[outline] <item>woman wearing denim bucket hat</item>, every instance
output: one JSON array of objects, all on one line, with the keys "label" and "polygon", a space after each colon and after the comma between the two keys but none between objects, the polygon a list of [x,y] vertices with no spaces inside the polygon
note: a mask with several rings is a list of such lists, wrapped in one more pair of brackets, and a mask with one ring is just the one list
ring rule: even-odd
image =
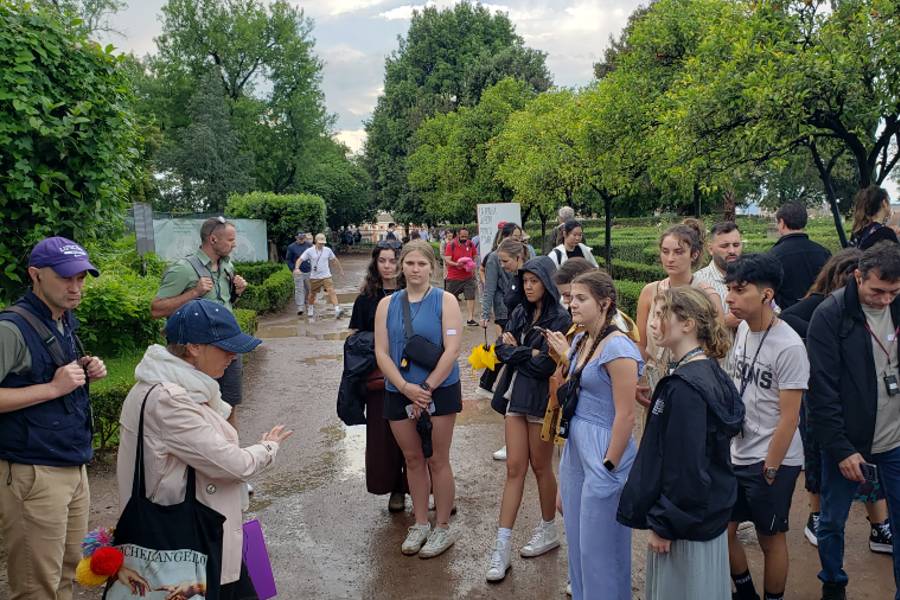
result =
[{"label": "woman wearing denim bucket hat", "polygon": [[[148,498],[158,505],[174,505],[185,499],[186,473],[191,467],[196,473],[196,500],[225,516],[221,568],[221,599],[257,598],[242,561],[242,512],[248,500],[244,481],[272,465],[280,444],[293,433],[279,424],[263,435],[257,444],[241,449],[236,431],[226,420],[232,408],[222,400],[216,380],[238,354],[250,352],[262,341],[241,332],[233,314],[219,304],[200,298],[185,304],[168,318],[165,329],[167,346],[151,345],[135,370],[136,383],[124,402],[120,419],[121,433],[117,468],[120,505],[124,509],[132,493],[139,425],[143,409],[143,457],[145,486]],[[146,594],[149,582],[136,582]]]}]

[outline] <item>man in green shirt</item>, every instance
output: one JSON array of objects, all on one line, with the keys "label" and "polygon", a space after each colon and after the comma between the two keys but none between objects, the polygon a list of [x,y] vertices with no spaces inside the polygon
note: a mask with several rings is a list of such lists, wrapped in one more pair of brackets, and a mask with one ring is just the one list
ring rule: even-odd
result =
[{"label": "man in green shirt", "polygon": [[[204,298],[225,306],[229,311],[233,311],[233,306],[248,284],[241,276],[235,274],[230,255],[236,246],[236,228],[222,217],[214,217],[204,221],[200,231],[201,244],[196,253],[177,261],[166,270],[155,298],[151,304],[151,314],[156,318],[168,317],[184,304],[198,298]],[[239,354],[218,381],[221,391],[222,399],[234,407],[241,402],[242,359]],[[235,413],[233,409],[228,421],[235,425]]]}]

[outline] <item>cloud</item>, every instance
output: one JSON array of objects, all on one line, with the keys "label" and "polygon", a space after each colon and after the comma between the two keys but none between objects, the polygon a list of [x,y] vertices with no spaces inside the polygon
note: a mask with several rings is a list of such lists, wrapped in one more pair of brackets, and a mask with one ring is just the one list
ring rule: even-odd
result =
[{"label": "cloud", "polygon": [[366,137],[366,133],[364,129],[359,129],[337,131],[333,136],[333,138],[347,146],[352,154],[359,154],[363,147]]},{"label": "cloud", "polygon": [[309,0],[305,2],[292,2],[315,16],[319,16],[336,17],[365,10],[385,3],[388,0]]},{"label": "cloud", "polygon": [[343,43],[320,50],[320,55],[328,65],[351,64],[367,58],[367,54],[364,52],[347,44]]}]

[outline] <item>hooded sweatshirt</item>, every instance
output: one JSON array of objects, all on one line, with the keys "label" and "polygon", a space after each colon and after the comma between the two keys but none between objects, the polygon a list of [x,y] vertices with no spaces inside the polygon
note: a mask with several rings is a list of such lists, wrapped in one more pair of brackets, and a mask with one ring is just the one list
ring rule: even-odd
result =
[{"label": "hooded sweatshirt", "polygon": [[715,360],[699,360],[684,364],[672,374],[662,379],[656,388],[639,450],[619,503],[617,520],[624,525],[638,529],[651,529],[661,537],[670,540],[708,541],[717,537],[726,529],[738,492],[730,456],[730,439],[740,432],[744,416],[744,406],[732,381]]},{"label": "hooded sweatshirt", "polygon": [[[556,362],[549,354],[545,338],[535,327],[566,333],[571,324],[571,317],[559,302],[559,292],[552,278],[556,268],[552,260],[545,256],[540,256],[525,263],[516,276],[516,285],[522,294],[522,303],[516,307],[510,315],[504,331],[512,334],[520,344],[514,345],[500,344],[496,346],[496,355],[506,367],[496,386],[491,406],[498,412],[505,415],[507,411],[529,415],[541,418],[545,415],[549,394],[549,379],[556,367]],[[544,287],[544,295],[541,302],[541,312],[535,322],[536,304],[529,302],[524,294],[524,273],[531,273],[540,279]],[[540,351],[537,356],[532,355],[535,349]]]}]

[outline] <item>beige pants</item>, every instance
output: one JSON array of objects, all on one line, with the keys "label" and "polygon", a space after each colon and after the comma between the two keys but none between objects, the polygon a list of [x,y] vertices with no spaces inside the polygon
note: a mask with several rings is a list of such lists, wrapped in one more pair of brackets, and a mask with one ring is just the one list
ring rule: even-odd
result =
[{"label": "beige pants", "polygon": [[73,595],[73,582],[75,569],[81,557],[81,542],[87,531],[90,503],[90,491],[85,467],[60,467],[14,464],[0,459],[0,534],[5,542],[8,555],[8,576],[11,593],[10,600],[70,600]]}]

